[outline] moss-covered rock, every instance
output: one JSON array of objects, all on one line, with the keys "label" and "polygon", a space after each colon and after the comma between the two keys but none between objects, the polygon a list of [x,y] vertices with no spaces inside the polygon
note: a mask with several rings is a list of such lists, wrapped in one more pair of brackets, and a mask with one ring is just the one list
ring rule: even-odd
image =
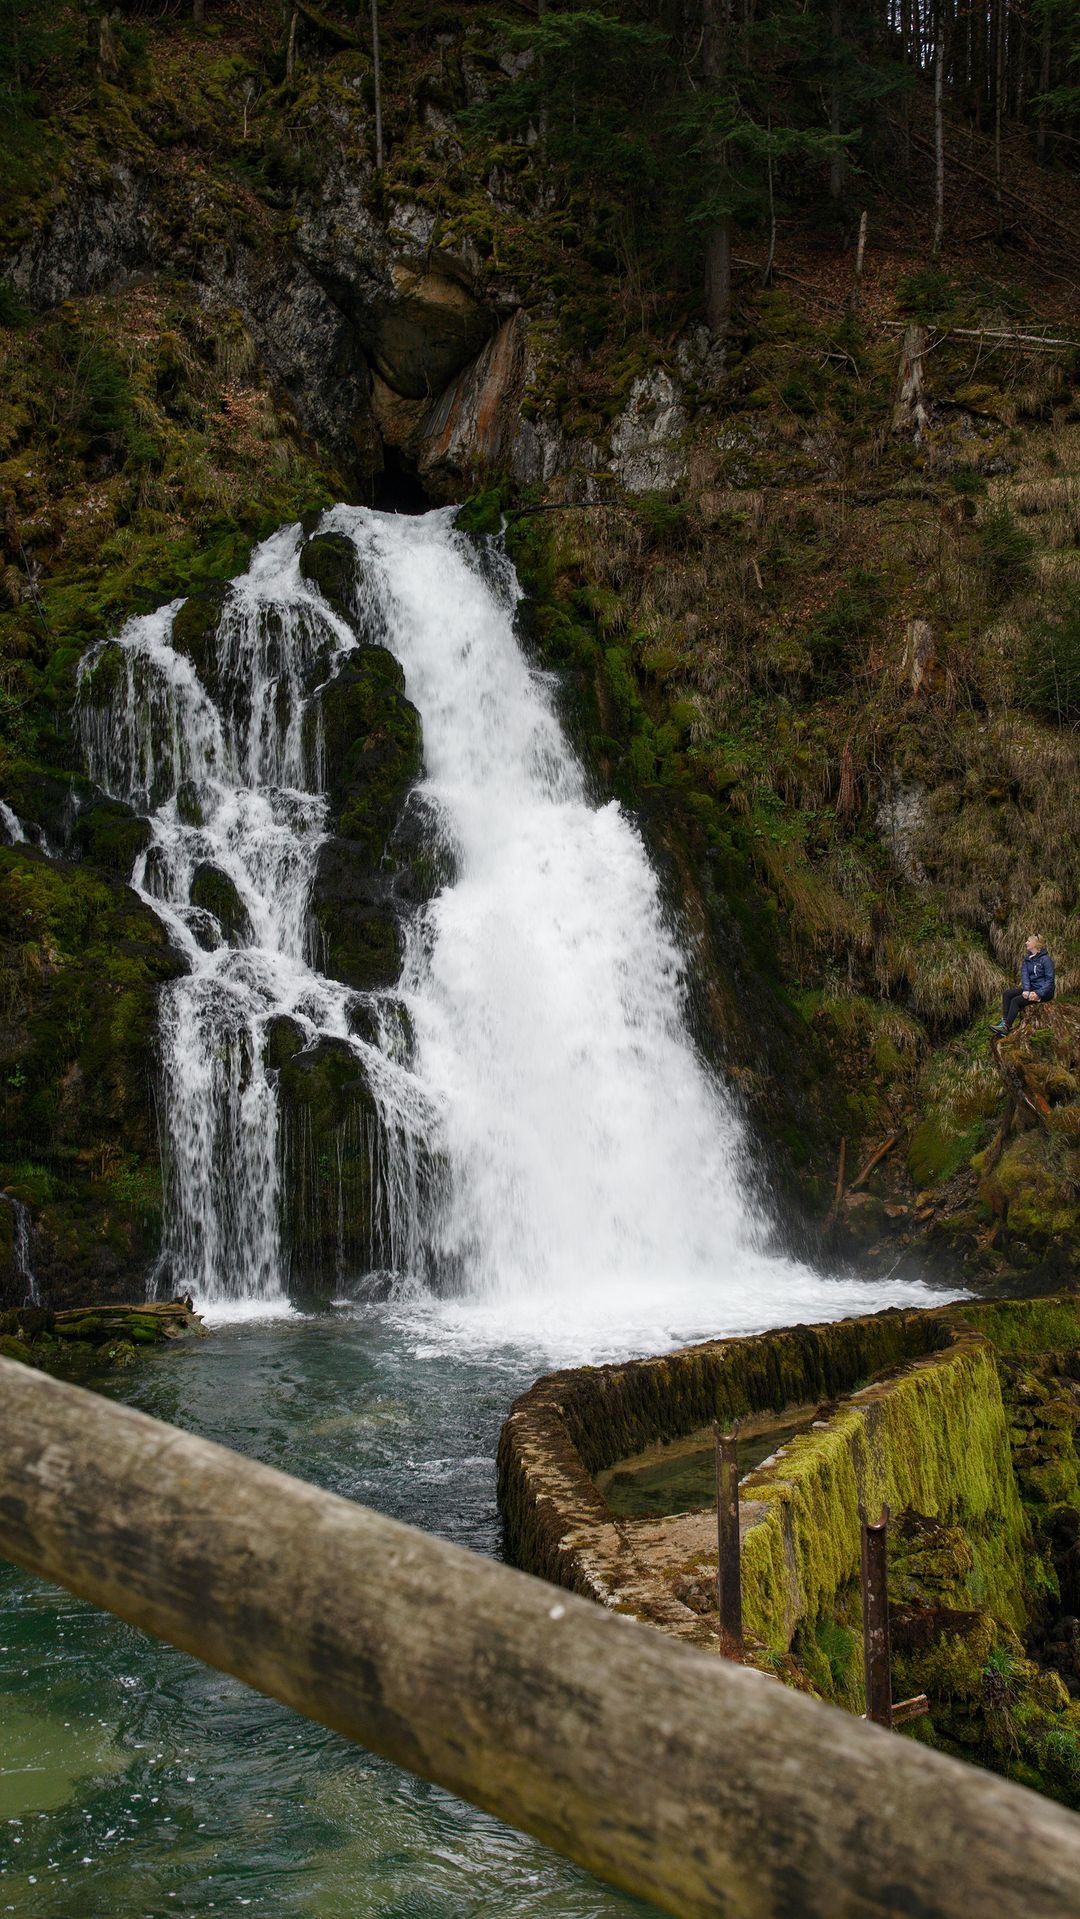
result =
[{"label": "moss-covered rock", "polygon": [[285,1202],[285,1234],[293,1283],[319,1285],[368,1268],[377,1234],[374,1216],[378,1134],[374,1103],[356,1051],[344,1041],[326,1039],[283,1060],[278,1071],[282,1111],[282,1148],[288,1173]]},{"label": "moss-covered rock", "polygon": [[132,808],[120,801],[105,798],[97,800],[76,818],[73,838],[81,853],[97,865],[124,878],[130,876],[136,860],[146,849],[152,837],[148,820],[135,814]]},{"label": "moss-covered rock", "polygon": [[223,870],[211,862],[201,861],[195,867],[190,888],[190,903],[199,910],[214,916],[227,943],[238,945],[249,942],[252,936],[252,927],[249,913],[241,898],[234,882]]},{"label": "moss-covered rock", "polygon": [[299,563],[301,575],[317,588],[327,602],[346,620],[351,620],[355,613],[358,566],[356,548],[343,534],[318,534],[306,541],[300,550]]},{"label": "moss-covered rock", "polygon": [[358,846],[371,869],[380,865],[409,789],[420,776],[422,752],[420,721],[415,708],[405,695],[403,670],[390,652],[381,646],[363,646],[349,656],[339,674],[318,695],[308,724],[321,726],[325,757],[327,787],[338,833]]},{"label": "moss-covered rock", "polygon": [[45,1299],[60,1306],[72,1298],[113,1297],[137,1288],[158,1248],[161,1200],[155,1101],[158,992],[185,964],[170,947],[162,925],[129,888],[99,871],[49,860],[29,848],[0,849],[0,957],[9,987],[0,1036],[0,1185],[26,1205],[32,1216],[35,1273]]}]

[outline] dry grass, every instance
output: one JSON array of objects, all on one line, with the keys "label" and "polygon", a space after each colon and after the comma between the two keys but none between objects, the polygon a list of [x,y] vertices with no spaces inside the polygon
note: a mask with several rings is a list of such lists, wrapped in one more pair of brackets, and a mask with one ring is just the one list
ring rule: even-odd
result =
[{"label": "dry grass", "polygon": [[906,988],[916,1015],[932,1029],[941,1031],[968,1024],[974,1015],[994,1003],[1004,984],[1003,975],[986,952],[953,936],[944,935],[922,940],[901,939],[888,942],[878,965],[879,976],[892,994]]}]

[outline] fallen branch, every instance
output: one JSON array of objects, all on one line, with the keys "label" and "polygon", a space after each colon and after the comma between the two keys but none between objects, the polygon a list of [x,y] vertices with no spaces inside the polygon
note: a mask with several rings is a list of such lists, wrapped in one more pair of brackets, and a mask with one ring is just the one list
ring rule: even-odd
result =
[{"label": "fallen branch", "polygon": [[854,1191],[860,1188],[873,1170],[886,1156],[897,1142],[898,1135],[894,1133],[887,1138],[872,1154],[851,1184],[850,1190]]}]

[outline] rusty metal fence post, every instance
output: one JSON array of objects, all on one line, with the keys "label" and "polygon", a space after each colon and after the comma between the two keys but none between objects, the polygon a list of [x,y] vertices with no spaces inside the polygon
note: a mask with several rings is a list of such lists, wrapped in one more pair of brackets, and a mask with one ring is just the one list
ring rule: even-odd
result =
[{"label": "rusty metal fence post", "polygon": [[718,1543],[717,1594],[721,1636],[726,1656],[740,1661],[743,1656],[743,1639],[739,1494],[739,1477],[736,1446],[738,1421],[728,1433],[721,1433],[719,1421],[714,1421],[716,1456],[717,1522]]}]

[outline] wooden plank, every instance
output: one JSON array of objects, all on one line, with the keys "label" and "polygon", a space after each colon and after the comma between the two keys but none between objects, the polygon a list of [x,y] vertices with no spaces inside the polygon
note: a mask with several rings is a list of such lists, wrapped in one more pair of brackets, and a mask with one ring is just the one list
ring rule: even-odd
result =
[{"label": "wooden plank", "polygon": [[861,1566],[864,1656],[864,1676],[867,1720],[887,1729],[893,1725],[891,1695],[891,1655],[888,1610],[887,1575],[887,1540],[888,1508],[884,1507],[879,1521],[871,1524],[861,1510]]},{"label": "wooden plank", "polygon": [[894,1729],[899,1725],[929,1713],[929,1703],[926,1693],[921,1693],[907,1700],[892,1704],[892,1724]]},{"label": "wooden plank", "polygon": [[137,1412],[13,1363],[0,1360],[0,1553],[521,1828],[610,1881],[684,1919],[885,1919],[904,1911],[928,1919],[1080,1919],[1080,1819],[1035,1794],[874,1727],[514,1570],[407,1527]]}]

